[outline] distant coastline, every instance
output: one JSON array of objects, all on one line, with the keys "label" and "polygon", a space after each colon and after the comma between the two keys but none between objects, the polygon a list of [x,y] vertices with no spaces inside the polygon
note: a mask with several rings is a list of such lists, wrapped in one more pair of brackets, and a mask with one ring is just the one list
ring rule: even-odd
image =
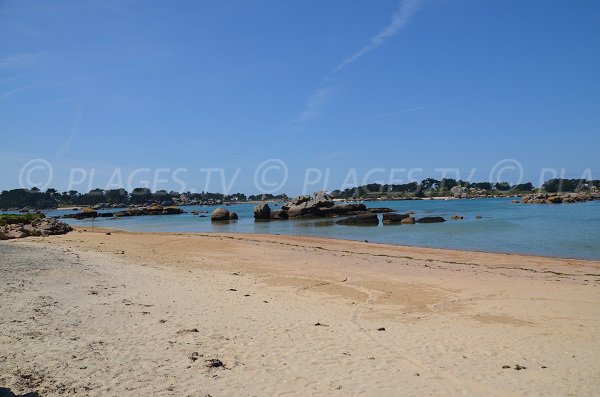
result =
[{"label": "distant coastline", "polygon": [[[286,194],[263,194],[247,195],[243,193],[228,194],[205,192],[197,193],[160,190],[153,192],[149,188],[139,187],[129,192],[124,189],[93,189],[85,194],[73,190],[60,192],[56,189],[50,188],[43,192],[36,188],[4,190],[0,194],[0,210],[45,209],[95,207],[102,208],[120,208],[124,207],[157,204],[165,206],[212,205],[287,201],[291,198]],[[424,199],[445,200],[460,198],[466,199],[500,197],[506,198],[542,194],[552,195],[568,193],[585,193],[596,200],[600,191],[600,180],[570,179],[550,179],[537,188],[530,183],[511,185],[507,182],[499,182],[494,184],[487,182],[471,182],[446,178],[439,180],[428,178],[421,181],[404,184],[381,184],[375,183],[339,190],[334,190],[329,193],[336,201],[420,200]]]}]

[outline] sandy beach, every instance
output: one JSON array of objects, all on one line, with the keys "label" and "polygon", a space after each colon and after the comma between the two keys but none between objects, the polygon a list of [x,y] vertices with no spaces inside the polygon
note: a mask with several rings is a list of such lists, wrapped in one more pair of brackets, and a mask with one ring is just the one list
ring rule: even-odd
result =
[{"label": "sandy beach", "polygon": [[457,395],[530,396],[592,396],[600,394],[600,262],[406,247],[318,238],[271,235],[139,233],[80,228],[66,235],[0,242],[0,387],[10,388],[17,395],[37,390],[40,396],[84,395],[89,396],[128,396],[151,395],[194,396],[340,395],[389,396]]}]

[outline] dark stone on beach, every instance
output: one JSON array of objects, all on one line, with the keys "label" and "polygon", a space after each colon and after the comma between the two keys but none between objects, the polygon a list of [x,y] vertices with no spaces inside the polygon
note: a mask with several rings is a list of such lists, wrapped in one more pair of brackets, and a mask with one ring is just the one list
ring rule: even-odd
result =
[{"label": "dark stone on beach", "polygon": [[[28,392],[24,394],[17,394],[13,393],[11,389],[3,387],[0,387],[0,397],[40,397],[42,396],[35,391],[31,392]],[[29,380],[32,376],[29,374],[23,374],[22,373],[21,378],[25,380]]]},{"label": "dark stone on beach", "polygon": [[190,329],[182,329],[176,332],[179,334],[190,333],[196,333],[200,331],[196,328],[192,328]]},{"label": "dark stone on beach", "polygon": [[409,214],[389,213],[384,213],[383,216],[383,224],[400,224],[404,219],[409,218]]},{"label": "dark stone on beach", "polygon": [[379,220],[377,214],[368,213],[364,214],[353,216],[336,221],[336,224],[347,225],[364,225],[375,226],[379,224]]},{"label": "dark stone on beach", "polygon": [[261,203],[254,207],[253,211],[255,219],[262,220],[270,219],[271,210],[268,204],[266,203]]},{"label": "dark stone on beach", "polygon": [[518,371],[519,370],[527,369],[527,367],[516,364],[514,368],[514,369]]},{"label": "dark stone on beach", "polygon": [[436,216],[432,216],[430,217],[426,217],[420,218],[415,221],[418,223],[436,223],[445,222],[445,219],[442,217]]},{"label": "dark stone on beach", "polygon": [[227,221],[230,219],[229,216],[230,215],[229,211],[219,207],[214,210],[211,215],[211,221]]},{"label": "dark stone on beach", "polygon": [[504,365],[503,364],[502,369],[509,369],[512,367],[509,365]]},{"label": "dark stone on beach", "polygon": [[414,217],[409,216],[408,218],[402,219],[400,223],[403,224],[415,224],[416,221]]},{"label": "dark stone on beach", "polygon": [[376,330],[378,331],[385,331],[387,330],[383,327],[381,327]]},{"label": "dark stone on beach", "polygon": [[221,360],[217,359],[208,359],[210,360],[206,360],[206,363],[207,367],[212,368],[214,368],[225,367],[224,363]]}]

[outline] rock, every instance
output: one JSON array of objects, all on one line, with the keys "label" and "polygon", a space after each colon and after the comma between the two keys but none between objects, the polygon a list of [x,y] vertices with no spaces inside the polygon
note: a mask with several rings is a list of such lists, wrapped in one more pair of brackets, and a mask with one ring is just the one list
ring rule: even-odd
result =
[{"label": "rock", "polygon": [[414,217],[409,216],[408,218],[402,219],[400,223],[403,224],[415,224],[416,221]]},{"label": "rock", "polygon": [[169,206],[163,208],[162,214],[168,215],[175,214],[180,214],[183,212],[180,208],[173,206]]},{"label": "rock", "polygon": [[367,213],[366,205],[362,204],[338,204],[328,207],[318,207],[314,209],[310,215],[317,217],[331,217],[344,216],[357,215]]},{"label": "rock", "polygon": [[299,217],[313,216],[317,215],[318,209],[324,207],[333,207],[334,203],[330,196],[323,192],[317,192],[310,196],[301,196],[281,207],[282,209],[287,210],[290,218]]},{"label": "rock", "polygon": [[230,212],[220,207],[214,210],[211,215],[211,221],[227,221],[231,218],[229,218]]},{"label": "rock", "polygon": [[136,216],[149,215],[169,215],[180,214],[184,212],[178,207],[163,207],[157,204],[153,204],[147,207],[135,208],[129,208],[123,211],[119,211],[113,214],[116,217]]},{"label": "rock", "polygon": [[456,220],[460,220],[465,218],[463,217],[464,216],[454,215],[449,218],[451,219]]},{"label": "rock", "polygon": [[229,220],[237,220],[238,218],[238,217],[237,213],[233,212],[229,212]]},{"label": "rock", "polygon": [[91,208],[84,208],[82,211],[74,214],[69,214],[62,216],[65,218],[83,219],[90,218],[96,218],[98,214],[97,211]]},{"label": "rock", "polygon": [[390,213],[394,211],[394,210],[390,208],[380,207],[374,207],[372,208],[368,208],[367,211],[373,213]]},{"label": "rock", "polygon": [[400,224],[404,219],[409,218],[409,214],[389,213],[384,213],[383,216],[383,224]]},{"label": "rock", "polygon": [[555,204],[562,203],[562,198],[559,196],[549,196],[546,201],[549,203]]},{"label": "rock", "polygon": [[416,223],[436,223],[445,222],[445,220],[443,217],[435,216],[429,216],[431,217],[426,217],[420,218],[416,220]]},{"label": "rock", "polygon": [[54,218],[44,218],[35,220],[31,223],[32,227],[39,231],[42,236],[52,235],[56,235],[65,234],[73,230],[71,226]]},{"label": "rock", "polygon": [[254,215],[254,219],[259,220],[263,220],[270,219],[271,211],[271,209],[267,203],[262,203],[257,205],[256,205],[253,210]]},{"label": "rock", "polygon": [[277,220],[283,220],[288,219],[288,213],[284,210],[274,210],[270,212],[270,219]]},{"label": "rock", "polygon": [[482,216],[481,215],[477,215],[476,214],[475,219],[482,219]]},{"label": "rock", "polygon": [[0,227],[0,240],[22,238],[30,236],[44,236],[60,234],[65,234],[73,230],[70,226],[53,218],[40,218],[34,220],[28,224],[11,224]]},{"label": "rock", "polygon": [[336,221],[336,224],[347,225],[365,225],[375,226],[379,224],[379,220],[377,214],[368,213],[366,214],[362,214],[353,216],[343,219]]},{"label": "rock", "polygon": [[208,359],[210,360],[206,360],[206,363],[207,367],[212,368],[214,368],[225,367],[224,363],[221,360],[217,359]]}]

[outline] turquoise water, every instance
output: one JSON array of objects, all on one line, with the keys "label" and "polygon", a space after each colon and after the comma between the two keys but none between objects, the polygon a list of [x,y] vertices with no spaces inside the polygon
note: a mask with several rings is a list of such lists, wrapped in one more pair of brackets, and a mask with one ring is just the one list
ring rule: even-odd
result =
[{"label": "turquoise water", "polygon": [[[457,200],[385,201],[364,203],[370,207],[390,207],[400,212],[415,211],[417,216],[439,215],[448,218],[453,215],[462,215],[466,219],[435,224],[397,225],[380,225],[376,227],[366,227],[335,225],[332,220],[304,220],[259,222],[255,223],[252,216],[253,204],[228,205],[227,210],[238,212],[240,220],[227,224],[211,224],[209,217],[200,217],[189,214],[193,210],[208,210],[210,214],[215,207],[182,207],[187,213],[179,215],[131,217],[123,218],[98,218],[93,222],[94,226],[116,228],[134,231],[269,233],[275,234],[319,236],[403,245],[510,253],[515,253],[600,260],[600,201],[573,204],[537,205],[512,204],[509,199],[479,199],[475,200]],[[91,221],[67,219],[71,225],[93,226]],[[48,215],[61,215],[67,211],[49,211]],[[481,215],[483,219],[475,219],[475,215]]]}]

